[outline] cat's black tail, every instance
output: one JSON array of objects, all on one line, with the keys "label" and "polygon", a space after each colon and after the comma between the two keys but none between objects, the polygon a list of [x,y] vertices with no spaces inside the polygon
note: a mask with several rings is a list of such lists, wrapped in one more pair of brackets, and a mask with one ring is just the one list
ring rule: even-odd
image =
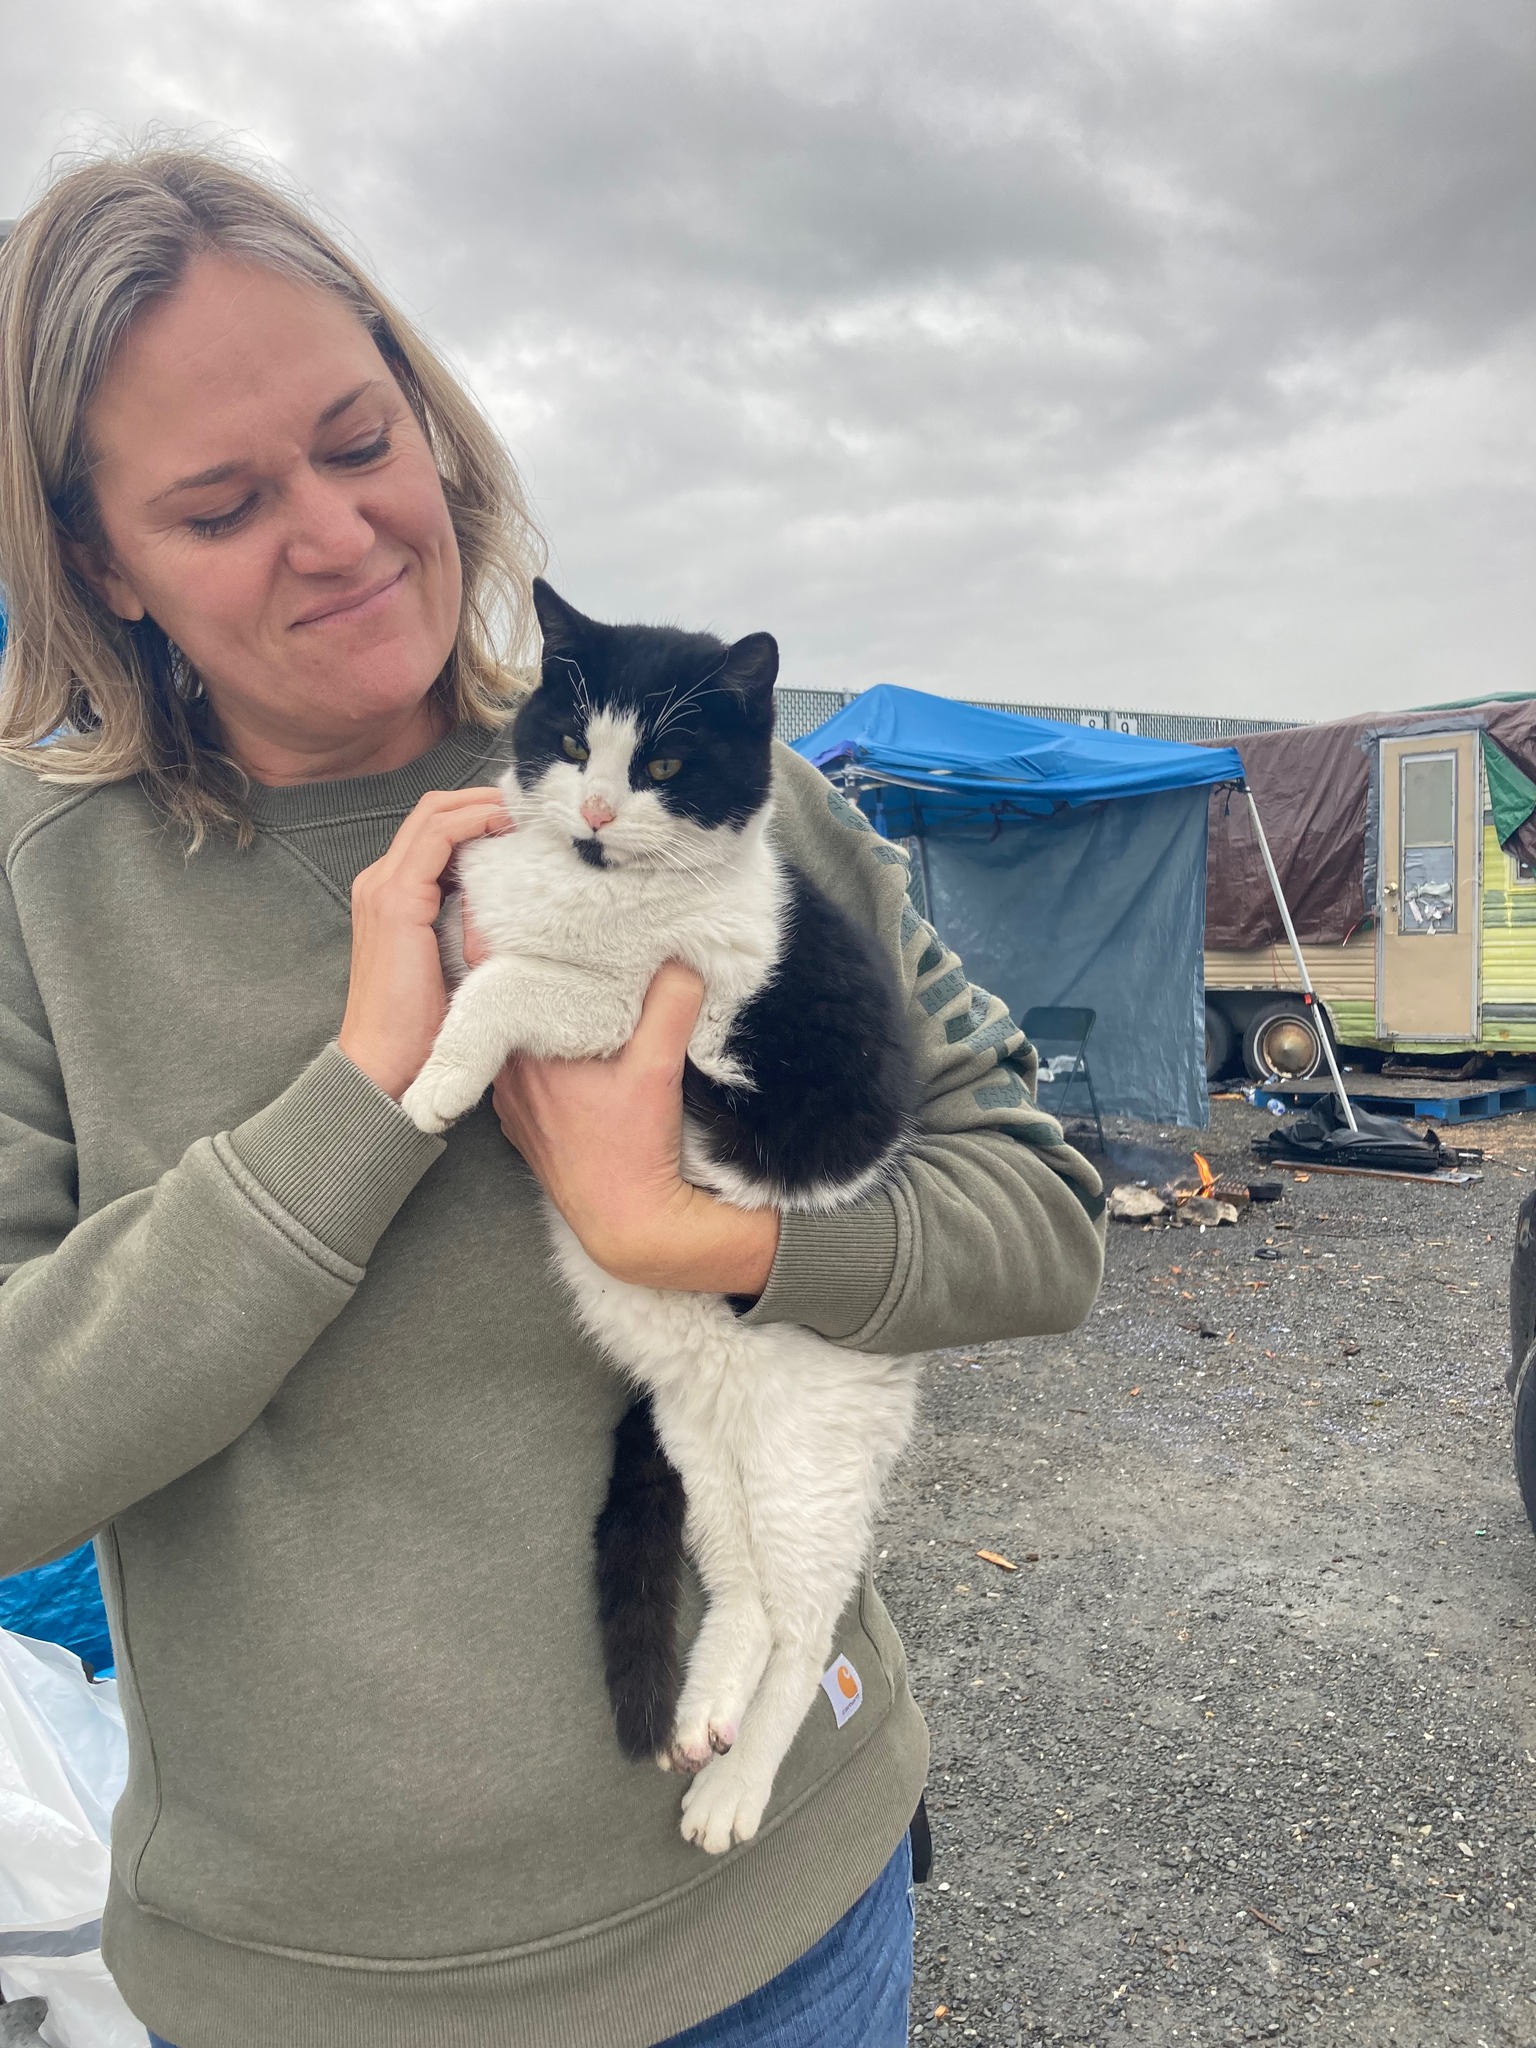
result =
[{"label": "cat's black tail", "polygon": [[633,1404],[615,1430],[613,1466],[606,1503],[595,1524],[598,1600],[607,1687],[620,1746],[633,1759],[656,1757],[670,1742],[679,1692],[678,1615],[683,1557],[684,1488],[657,1439],[649,1398]]}]

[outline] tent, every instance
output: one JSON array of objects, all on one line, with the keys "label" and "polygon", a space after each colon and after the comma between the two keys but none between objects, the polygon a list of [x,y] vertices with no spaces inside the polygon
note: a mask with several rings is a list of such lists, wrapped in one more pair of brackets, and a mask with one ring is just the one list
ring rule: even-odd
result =
[{"label": "tent", "polygon": [[844,790],[885,836],[914,840],[927,915],[975,976],[1020,1015],[1035,1005],[1087,1004],[1098,1014],[1088,1053],[1101,1106],[1138,1118],[1205,1126],[1203,962],[1207,809],[1212,786],[1243,783],[1242,758],[1231,748],[1174,744],[987,709],[882,684],[867,691],[794,746]]}]

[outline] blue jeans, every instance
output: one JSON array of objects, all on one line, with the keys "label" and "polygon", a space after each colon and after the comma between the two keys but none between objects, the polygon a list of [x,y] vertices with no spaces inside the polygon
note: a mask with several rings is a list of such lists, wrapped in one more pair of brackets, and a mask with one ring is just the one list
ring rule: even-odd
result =
[{"label": "blue jeans", "polygon": [[[826,1936],[778,1976],[740,2002],[661,2044],[657,2048],[828,2048],[903,2048],[908,2039],[908,2012],[913,1970],[913,1919],[910,1840],[905,1838],[882,1874]],[[172,2048],[159,2036],[150,2034],[151,2048]]]}]

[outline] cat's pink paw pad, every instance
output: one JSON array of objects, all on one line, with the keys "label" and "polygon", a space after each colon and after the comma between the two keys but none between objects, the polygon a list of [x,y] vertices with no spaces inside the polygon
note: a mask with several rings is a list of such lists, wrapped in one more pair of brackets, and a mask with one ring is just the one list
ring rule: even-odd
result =
[{"label": "cat's pink paw pad", "polygon": [[692,1777],[702,1770],[715,1753],[706,1740],[675,1738],[662,1760],[664,1768],[682,1775]]},{"label": "cat's pink paw pad", "polygon": [[679,1720],[669,1747],[667,1767],[692,1777],[715,1757],[726,1754],[738,1739],[739,1723],[736,1715],[705,1712],[689,1712]]}]

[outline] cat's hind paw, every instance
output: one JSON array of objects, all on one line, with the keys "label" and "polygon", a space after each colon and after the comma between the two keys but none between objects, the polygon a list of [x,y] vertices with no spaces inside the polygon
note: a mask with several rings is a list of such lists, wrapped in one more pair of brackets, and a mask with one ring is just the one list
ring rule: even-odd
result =
[{"label": "cat's hind paw", "polygon": [[683,1796],[681,1830],[684,1837],[711,1854],[722,1854],[736,1842],[747,1842],[756,1835],[772,1788],[742,1764],[738,1752],[715,1756],[695,1778]]},{"label": "cat's hind paw", "polygon": [[475,1104],[483,1090],[463,1069],[430,1060],[401,1098],[401,1107],[421,1131],[438,1136]]},{"label": "cat's hind paw", "polygon": [[680,1724],[667,1749],[658,1759],[662,1768],[690,1777],[700,1772],[716,1757],[727,1753],[737,1739],[736,1721],[710,1719],[696,1723]]}]

